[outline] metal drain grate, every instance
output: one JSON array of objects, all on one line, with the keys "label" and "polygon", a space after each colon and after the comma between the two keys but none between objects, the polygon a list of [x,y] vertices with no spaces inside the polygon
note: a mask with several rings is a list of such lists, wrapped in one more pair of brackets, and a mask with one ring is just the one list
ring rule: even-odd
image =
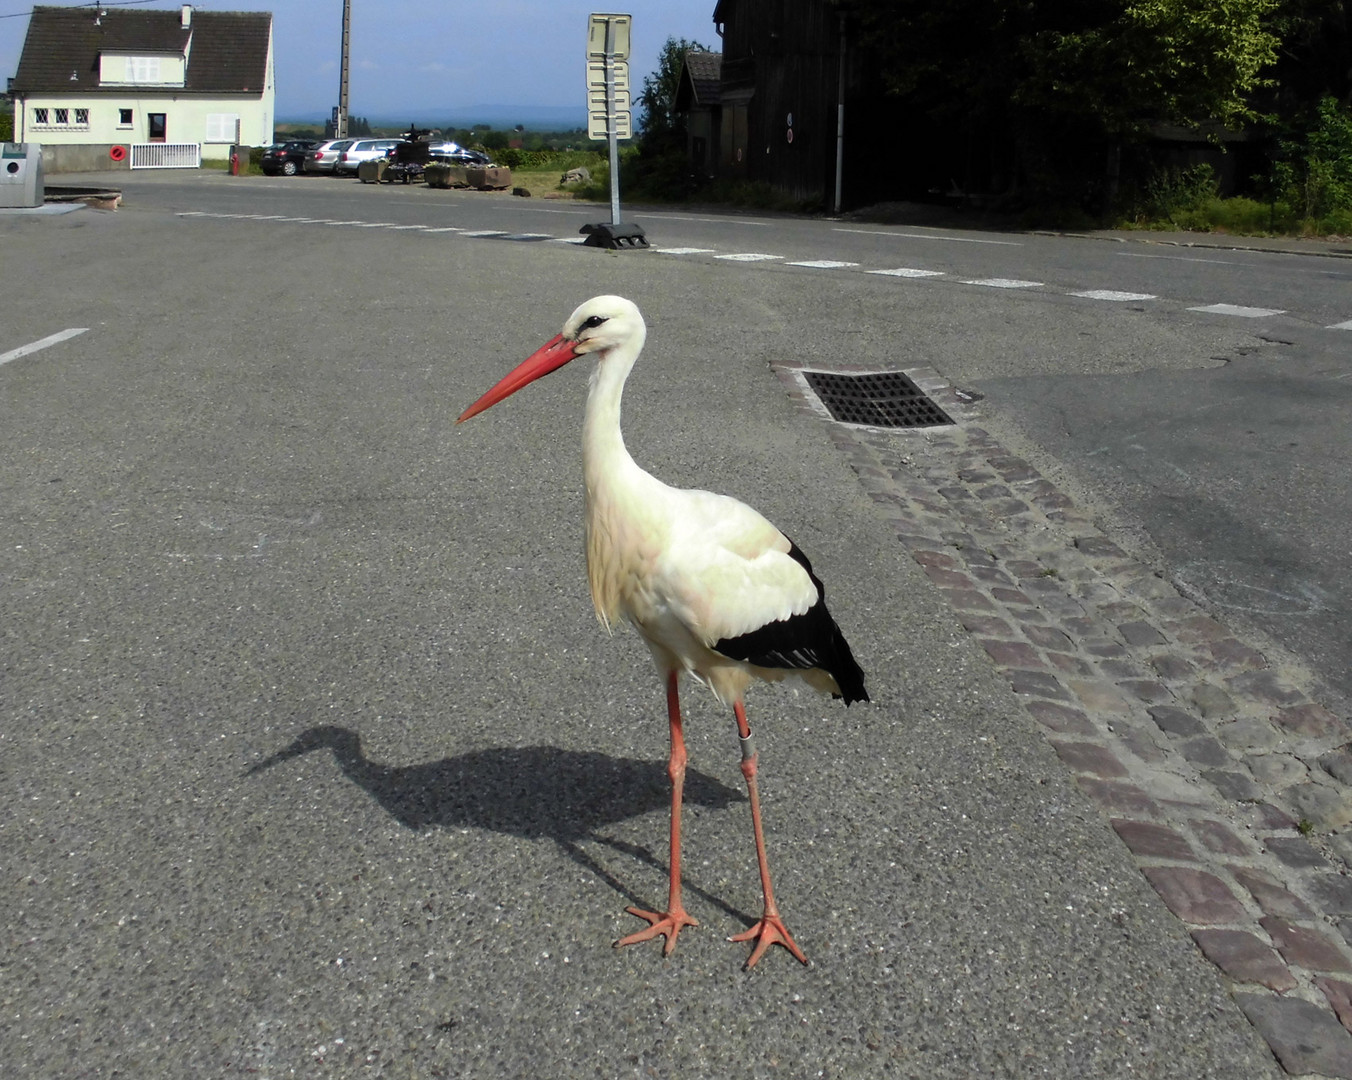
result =
[{"label": "metal drain grate", "polygon": [[814,371],[802,371],[807,383],[835,420],[846,423],[885,428],[914,428],[950,425],[955,422],[906,375],[900,372],[885,372],[851,375]]}]

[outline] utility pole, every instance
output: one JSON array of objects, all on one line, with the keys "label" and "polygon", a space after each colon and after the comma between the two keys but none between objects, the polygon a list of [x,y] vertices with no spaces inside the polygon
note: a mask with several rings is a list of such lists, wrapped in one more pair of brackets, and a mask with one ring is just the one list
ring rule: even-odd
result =
[{"label": "utility pole", "polygon": [[349,67],[351,0],[344,0],[341,43],[339,102],[334,114],[334,137],[338,139],[347,138],[349,122]]}]

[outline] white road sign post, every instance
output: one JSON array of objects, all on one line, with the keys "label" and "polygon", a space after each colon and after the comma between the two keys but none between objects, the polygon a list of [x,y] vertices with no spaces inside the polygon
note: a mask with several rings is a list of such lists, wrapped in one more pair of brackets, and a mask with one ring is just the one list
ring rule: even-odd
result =
[{"label": "white road sign post", "polygon": [[618,139],[632,138],[631,103],[628,64],[632,18],[629,14],[593,13],[589,18],[586,63],[589,138],[608,140],[611,196],[611,220],[606,227],[588,227],[588,243],[596,242],[597,246],[621,246],[621,241],[627,241],[627,246],[647,246],[641,227],[633,226],[620,230]]}]

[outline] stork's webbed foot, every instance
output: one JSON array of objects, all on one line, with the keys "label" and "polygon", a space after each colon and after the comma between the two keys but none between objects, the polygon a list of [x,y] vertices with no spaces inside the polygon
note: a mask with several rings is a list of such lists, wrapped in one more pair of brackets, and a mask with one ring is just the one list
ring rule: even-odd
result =
[{"label": "stork's webbed foot", "polygon": [[728,939],[732,942],[740,942],[756,939],[757,943],[745,965],[748,970],[755,965],[771,945],[778,944],[786,948],[797,960],[806,965],[808,961],[805,955],[792,938],[779,915],[767,913],[749,929]]},{"label": "stork's webbed foot", "polygon": [[675,947],[677,936],[682,928],[689,926],[697,926],[698,922],[679,907],[672,912],[653,912],[630,906],[625,911],[648,921],[651,925],[644,929],[617,940],[613,945],[618,948],[649,940],[659,935],[665,935],[666,939],[663,950],[664,955],[669,955]]}]

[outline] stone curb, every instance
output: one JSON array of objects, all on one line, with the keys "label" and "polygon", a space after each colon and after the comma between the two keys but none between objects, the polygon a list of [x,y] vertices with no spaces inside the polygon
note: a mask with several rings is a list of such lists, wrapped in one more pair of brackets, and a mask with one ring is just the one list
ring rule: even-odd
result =
[{"label": "stone curb", "polygon": [[[829,433],[907,549],[1008,682],[1084,793],[1097,804],[1165,905],[1184,923],[1201,953],[1226,975],[1240,1006],[1288,1073],[1352,1080],[1352,843],[1338,832],[1352,823],[1352,727],[1320,702],[1314,678],[1270,659],[1102,533],[1072,499],[981,427],[973,405],[930,369],[907,369],[907,374],[958,422],[952,427],[889,431],[832,423]],[[775,366],[781,380],[800,406],[820,418],[824,410],[793,369]]]}]

